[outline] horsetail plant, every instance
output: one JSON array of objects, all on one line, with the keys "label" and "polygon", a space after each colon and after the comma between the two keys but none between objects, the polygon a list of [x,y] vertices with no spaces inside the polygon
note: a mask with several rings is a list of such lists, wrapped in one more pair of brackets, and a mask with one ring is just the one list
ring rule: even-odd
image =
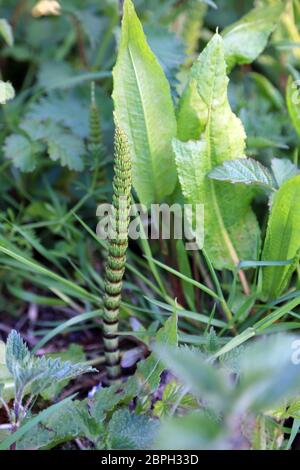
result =
[{"label": "horsetail plant", "polygon": [[119,311],[121,299],[122,284],[126,260],[126,252],[128,245],[128,236],[129,214],[131,198],[131,174],[132,166],[127,137],[121,128],[116,123],[115,138],[115,158],[114,169],[112,211],[111,221],[113,222],[113,228],[112,235],[109,239],[108,248],[108,254],[105,271],[104,319],[103,323],[105,356],[108,381],[113,382],[117,381],[120,376],[120,361],[119,342],[117,334],[119,322]]},{"label": "horsetail plant", "polygon": [[95,84],[93,81],[91,84],[91,100],[89,122],[90,132],[89,143],[89,147],[91,152],[95,159],[99,159],[102,153],[103,147],[101,125],[99,109],[98,109],[95,96]]}]

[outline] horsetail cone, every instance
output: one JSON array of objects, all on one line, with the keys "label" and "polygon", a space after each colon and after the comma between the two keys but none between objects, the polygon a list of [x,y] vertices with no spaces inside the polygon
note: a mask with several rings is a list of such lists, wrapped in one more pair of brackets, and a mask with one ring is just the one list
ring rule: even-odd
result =
[{"label": "horsetail cone", "polygon": [[131,161],[128,142],[125,133],[116,124],[115,137],[115,153],[112,207],[113,205],[112,223],[112,235],[109,240],[108,249],[108,255],[105,270],[104,320],[103,322],[104,336],[104,343],[106,362],[107,374],[109,381],[114,381],[118,379],[120,375],[120,363],[119,342],[117,334],[119,321],[119,311],[121,299],[122,284],[126,260],[126,252],[128,245],[128,235],[129,215],[131,199]]},{"label": "horsetail cone", "polygon": [[101,159],[103,151],[103,146],[102,137],[100,116],[95,97],[95,85],[96,84],[92,83],[91,88],[91,100],[89,120],[90,130],[89,143],[89,147],[93,157],[95,161]]}]

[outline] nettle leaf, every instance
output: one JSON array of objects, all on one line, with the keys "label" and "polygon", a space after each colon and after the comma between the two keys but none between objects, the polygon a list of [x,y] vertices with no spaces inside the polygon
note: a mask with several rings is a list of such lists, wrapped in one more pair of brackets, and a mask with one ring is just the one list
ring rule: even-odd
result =
[{"label": "nettle leaf", "polygon": [[300,171],[296,165],[292,163],[289,159],[281,158],[273,158],[271,161],[271,166],[273,174],[279,187],[286,181],[299,174],[300,172]]},{"label": "nettle leaf", "polygon": [[117,383],[117,385],[112,385],[107,388],[100,388],[96,393],[92,401],[89,406],[91,416],[95,418],[98,423],[104,420],[106,416],[106,414],[114,409],[116,405],[118,405],[122,399],[123,395],[120,391],[120,387]]},{"label": "nettle leaf", "polygon": [[260,235],[258,224],[250,206],[252,195],[250,188],[213,181],[207,175],[215,167],[230,159],[244,158],[245,144],[245,132],[240,121],[231,110],[227,96],[228,79],[226,75],[226,66],[222,39],[217,33],[200,56],[197,67],[198,75],[197,86],[199,95],[209,111],[203,132],[200,140],[185,143],[174,139],[173,147],[175,152],[179,178],[186,201],[191,204],[203,204],[205,221],[205,248],[214,265],[218,269],[226,268],[235,269],[240,259],[257,259],[257,248]]},{"label": "nettle leaf", "polygon": [[151,449],[154,439],[156,433],[159,425],[158,421],[151,420],[151,419],[144,415],[137,415],[131,412],[127,409],[120,409],[114,413],[108,427],[108,445],[110,449],[126,450],[140,450]]},{"label": "nettle leaf", "polygon": [[289,113],[292,123],[300,138],[300,101],[299,80],[295,80],[290,76],[287,83],[286,92],[286,100]]},{"label": "nettle leaf", "polygon": [[15,97],[15,91],[13,87],[10,82],[5,82],[1,80],[0,81],[0,104],[6,104],[7,102]]},{"label": "nettle leaf", "polygon": [[54,382],[58,383],[62,381],[72,379],[84,373],[93,371],[93,369],[82,364],[73,364],[69,361],[63,362],[59,359],[48,359],[44,356],[39,358],[33,358],[23,367],[22,365],[15,368],[12,373],[15,381],[16,395],[21,397],[30,392],[32,395],[36,395],[40,394],[51,386]]},{"label": "nettle leaf", "polygon": [[221,181],[227,181],[233,183],[242,183],[248,185],[257,185],[272,190],[276,189],[274,180],[270,171],[256,160],[249,158],[244,158],[235,160],[226,161],[221,165],[216,167],[208,174],[209,178]]},{"label": "nettle leaf", "polygon": [[299,262],[300,252],[300,200],[299,196],[300,192],[300,176],[296,176],[283,183],[274,197],[271,212],[269,219],[265,242],[262,257],[262,261],[284,261],[293,260],[292,264],[284,266],[270,266],[262,268],[262,298],[267,299],[274,299],[278,297],[286,287],[294,270],[295,270]]},{"label": "nettle leaf", "polygon": [[6,364],[9,371],[13,376],[15,374],[16,368],[23,367],[27,367],[30,361],[31,355],[26,344],[21,337],[19,333],[14,330],[12,330],[7,339],[6,348]]},{"label": "nettle leaf", "polygon": [[14,40],[12,27],[11,26],[6,19],[0,19],[0,34],[3,38],[8,46],[13,46]]},{"label": "nettle leaf", "polygon": [[177,180],[175,163],[172,150],[171,142],[176,133],[176,120],[169,85],[161,67],[147,43],[142,27],[133,7],[131,0],[124,0],[124,14],[122,24],[122,32],[117,62],[113,72],[114,82],[113,96],[115,107],[116,118],[126,133],[128,137],[133,159],[133,183],[141,203],[148,205],[154,202],[160,202],[173,191]]},{"label": "nettle leaf", "polygon": [[13,377],[15,384],[15,393],[19,400],[28,392],[36,396],[48,388],[54,383],[58,383],[64,380],[70,379],[87,372],[91,372],[95,370],[83,364],[74,364],[69,361],[63,362],[59,358],[55,359],[43,357],[37,357],[32,356],[26,344],[17,332],[13,330],[8,337],[6,345],[6,364],[9,371]]},{"label": "nettle leaf", "polygon": [[3,149],[4,151],[5,158],[12,160],[13,164],[23,172],[30,172],[34,170],[36,166],[36,155],[35,148],[32,144],[29,139],[28,139],[22,135],[16,134],[12,134],[6,138]]},{"label": "nettle leaf", "polygon": [[[73,364],[84,362],[86,359],[82,346],[75,344],[71,343],[66,351],[59,353],[55,353],[45,356],[54,359],[58,358],[63,361],[69,361]],[[50,387],[42,392],[42,397],[46,400],[50,400],[58,396],[61,391],[68,385],[69,379],[56,383],[52,383]]]},{"label": "nettle leaf", "polygon": [[252,10],[238,21],[224,30],[222,34],[224,41],[225,58],[230,71],[236,64],[248,64],[254,61],[266,47],[270,34],[274,31],[285,8],[284,2],[277,0],[272,5],[258,6]]},{"label": "nettle leaf", "polygon": [[61,409],[55,412],[35,426],[17,443],[17,450],[24,450],[29,449],[33,450],[44,449],[42,450],[50,449],[62,443],[67,442],[76,438],[83,437],[88,439],[99,438],[101,431],[101,425],[96,422],[89,414],[87,404],[85,400],[81,401],[76,400],[68,403]]}]

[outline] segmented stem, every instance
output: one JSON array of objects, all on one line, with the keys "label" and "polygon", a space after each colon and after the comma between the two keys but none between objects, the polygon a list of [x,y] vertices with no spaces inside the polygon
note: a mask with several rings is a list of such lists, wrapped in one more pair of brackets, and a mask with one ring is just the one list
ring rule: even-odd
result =
[{"label": "segmented stem", "polygon": [[90,118],[90,126],[89,147],[90,151],[93,157],[93,161],[95,166],[99,166],[98,165],[100,161],[103,156],[103,143],[101,125],[100,114],[97,105],[95,95],[95,84],[96,83],[92,82],[91,87],[91,95]]},{"label": "segmented stem", "polygon": [[125,269],[126,257],[126,252],[128,244],[128,236],[129,214],[131,199],[131,161],[127,138],[123,131],[116,125],[115,138],[115,158],[113,188],[114,191],[112,204],[113,206],[113,213],[111,219],[114,231],[113,235],[109,240],[107,260],[105,274],[104,319],[103,325],[104,331],[104,343],[107,373],[110,382],[116,381],[120,375],[120,362],[119,343],[117,334],[119,321],[119,311],[121,299],[122,282]]}]

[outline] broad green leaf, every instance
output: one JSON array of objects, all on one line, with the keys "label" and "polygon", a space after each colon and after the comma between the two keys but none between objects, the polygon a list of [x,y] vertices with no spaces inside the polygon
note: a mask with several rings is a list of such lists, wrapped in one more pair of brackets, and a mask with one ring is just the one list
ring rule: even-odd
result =
[{"label": "broad green leaf", "polygon": [[218,269],[226,268],[235,269],[240,259],[256,259],[259,234],[259,228],[255,217],[250,207],[252,193],[249,188],[231,185],[227,183],[216,182],[208,178],[208,173],[216,166],[230,159],[244,158],[245,145],[245,133],[241,122],[232,112],[228,101],[227,94],[228,79],[226,75],[226,66],[222,40],[220,36],[216,34],[199,58],[197,83],[199,95],[209,111],[208,117],[201,140],[184,143],[178,140],[174,140],[174,148],[179,177],[183,193],[187,202],[191,204],[204,204],[205,236],[204,247],[214,265]]},{"label": "broad green leaf", "polygon": [[[256,59],[265,47],[269,36],[276,26],[280,15],[284,7],[281,1],[277,1],[273,6],[265,6],[254,9],[239,21],[223,31],[224,41],[225,57],[228,69],[239,63],[249,63]],[[185,89],[180,99],[176,110],[178,129],[178,138],[183,141],[194,139],[199,139],[205,125],[208,110],[203,101],[197,92],[197,83],[199,75],[199,67],[201,71],[201,61],[200,57],[194,64],[191,70],[189,80]]]},{"label": "broad green leaf", "polygon": [[293,125],[299,137],[300,137],[300,101],[299,80],[295,80],[290,76],[287,83],[286,92],[286,97],[287,105],[290,117]]},{"label": "broad green leaf", "polygon": [[262,269],[263,280],[262,283],[262,297],[265,299],[274,299],[278,297],[286,287],[289,280],[299,261],[300,251],[300,185],[300,176],[296,176],[284,183],[274,197],[272,208],[268,224],[267,232],[262,257],[262,261],[283,260],[289,260],[293,259],[293,264],[285,266],[276,266],[266,267]]},{"label": "broad green leaf", "polygon": [[275,183],[272,175],[269,170],[256,160],[249,158],[238,159],[230,161],[226,161],[221,165],[214,168],[208,175],[211,179],[222,181],[228,181],[232,183],[242,183],[248,185],[256,185],[273,190]]},{"label": "broad green leaf", "polygon": [[122,32],[117,62],[113,72],[114,80],[114,90],[113,95],[116,118],[126,133],[128,137],[133,159],[133,183],[141,203],[148,204],[155,202],[160,202],[173,191],[176,183],[176,170],[171,143],[172,139],[176,134],[176,120],[169,85],[159,63],[148,45],[140,23],[136,14],[131,0],[124,0],[124,14],[122,24]]},{"label": "broad green leaf", "polygon": [[178,128],[177,137],[182,141],[187,141],[191,139],[198,140],[200,135],[204,130],[208,115],[208,109],[205,103],[202,99],[197,90],[197,83],[203,67],[201,60],[202,54],[193,65],[190,73],[190,77],[187,85],[180,99],[176,110],[177,124]]},{"label": "broad green leaf", "polygon": [[289,159],[281,158],[273,158],[271,161],[271,166],[273,174],[279,187],[286,181],[300,173],[300,171],[295,164],[292,163]]},{"label": "broad green leaf", "polygon": [[11,26],[6,19],[0,19],[0,34],[3,38],[8,46],[12,46],[14,42],[12,27]]},{"label": "broad green leaf", "polygon": [[5,82],[1,80],[0,81],[0,104],[6,104],[7,102],[15,97],[15,91],[13,87],[10,82]]},{"label": "broad green leaf", "polygon": [[224,39],[224,47],[226,60],[229,71],[237,64],[248,64],[254,61],[266,47],[270,35],[276,27],[282,13],[285,7],[284,2],[279,0],[268,6],[258,6],[252,10],[238,21],[221,32]]}]

